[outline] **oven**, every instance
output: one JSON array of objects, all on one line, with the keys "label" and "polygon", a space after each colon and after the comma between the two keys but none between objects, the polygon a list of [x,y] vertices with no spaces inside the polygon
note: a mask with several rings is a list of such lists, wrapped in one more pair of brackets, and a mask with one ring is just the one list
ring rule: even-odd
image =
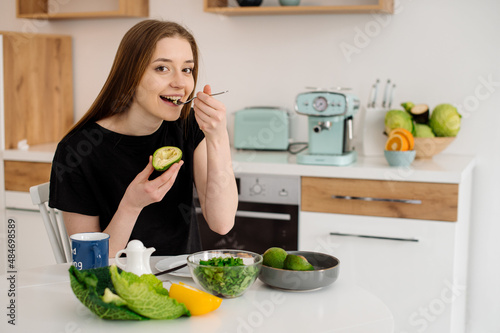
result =
[{"label": "oven", "polygon": [[235,225],[227,235],[220,235],[210,230],[201,212],[198,200],[195,200],[197,206],[196,209],[203,249],[239,249],[262,253],[270,247],[280,247],[288,251],[298,250],[298,231],[300,176],[261,175],[249,174],[236,174],[239,202],[235,218]]}]

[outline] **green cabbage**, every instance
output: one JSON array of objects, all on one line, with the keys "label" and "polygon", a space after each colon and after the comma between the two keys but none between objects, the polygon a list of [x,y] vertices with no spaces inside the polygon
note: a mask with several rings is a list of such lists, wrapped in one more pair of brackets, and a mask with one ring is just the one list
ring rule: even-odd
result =
[{"label": "green cabbage", "polygon": [[110,266],[111,278],[116,291],[119,296],[126,301],[128,308],[141,315],[153,319],[174,319],[184,315],[190,315],[189,311],[185,305],[168,296],[168,291],[163,286],[161,281],[152,274],[144,274],[139,277],[133,273],[123,271],[119,273],[115,264]]},{"label": "green cabbage", "polygon": [[431,126],[429,126],[425,124],[415,124],[415,137],[427,138],[431,137],[435,137],[435,135],[430,127]]},{"label": "green cabbage", "polygon": [[119,270],[116,266],[112,266],[79,271],[72,265],[69,270],[71,287],[76,297],[88,308],[100,318],[114,320],[136,320],[159,319],[174,319],[183,315],[191,316],[185,305],[168,296],[168,291],[164,289],[161,281],[151,274],[145,274],[140,277],[132,273]]},{"label": "green cabbage", "polygon": [[75,295],[88,309],[99,317],[104,319],[117,320],[146,320],[149,319],[136,313],[124,306],[119,306],[112,302],[107,302],[103,300],[104,290],[109,289],[113,294],[114,288],[111,282],[109,267],[105,267],[80,271],[71,265],[69,270],[70,276],[70,285]]},{"label": "green cabbage", "polygon": [[461,116],[455,107],[449,104],[441,104],[436,106],[432,112],[430,117],[429,124],[436,136],[441,137],[455,137],[458,133],[460,129],[461,121]]},{"label": "green cabbage", "polygon": [[401,110],[388,110],[385,116],[385,131],[387,135],[395,128],[403,128],[407,130],[412,133],[414,129],[413,121],[411,115],[405,111]]}]

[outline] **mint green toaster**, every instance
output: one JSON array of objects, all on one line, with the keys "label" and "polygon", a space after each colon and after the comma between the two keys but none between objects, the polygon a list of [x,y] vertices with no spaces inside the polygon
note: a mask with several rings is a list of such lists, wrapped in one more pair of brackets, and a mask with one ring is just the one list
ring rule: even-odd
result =
[{"label": "mint green toaster", "polygon": [[288,150],[290,135],[289,112],[285,109],[276,107],[249,107],[235,112],[234,123],[234,147],[238,149],[263,150]]}]

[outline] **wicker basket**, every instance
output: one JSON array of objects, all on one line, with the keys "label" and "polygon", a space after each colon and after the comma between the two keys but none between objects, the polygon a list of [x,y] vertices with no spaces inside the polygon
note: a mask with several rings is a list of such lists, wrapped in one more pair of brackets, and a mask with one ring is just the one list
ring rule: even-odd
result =
[{"label": "wicker basket", "polygon": [[415,142],[416,158],[419,159],[431,158],[445,149],[456,137],[444,137],[422,138],[414,138]]}]

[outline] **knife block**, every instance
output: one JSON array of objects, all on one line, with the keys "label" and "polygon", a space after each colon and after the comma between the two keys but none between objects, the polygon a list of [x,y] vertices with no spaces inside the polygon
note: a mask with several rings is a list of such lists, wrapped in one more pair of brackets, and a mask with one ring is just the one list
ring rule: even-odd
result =
[{"label": "knife block", "polygon": [[365,156],[383,156],[385,144],[387,137],[384,133],[385,127],[385,115],[388,109],[382,108],[377,108],[367,107],[363,108],[362,121],[361,153]]}]

